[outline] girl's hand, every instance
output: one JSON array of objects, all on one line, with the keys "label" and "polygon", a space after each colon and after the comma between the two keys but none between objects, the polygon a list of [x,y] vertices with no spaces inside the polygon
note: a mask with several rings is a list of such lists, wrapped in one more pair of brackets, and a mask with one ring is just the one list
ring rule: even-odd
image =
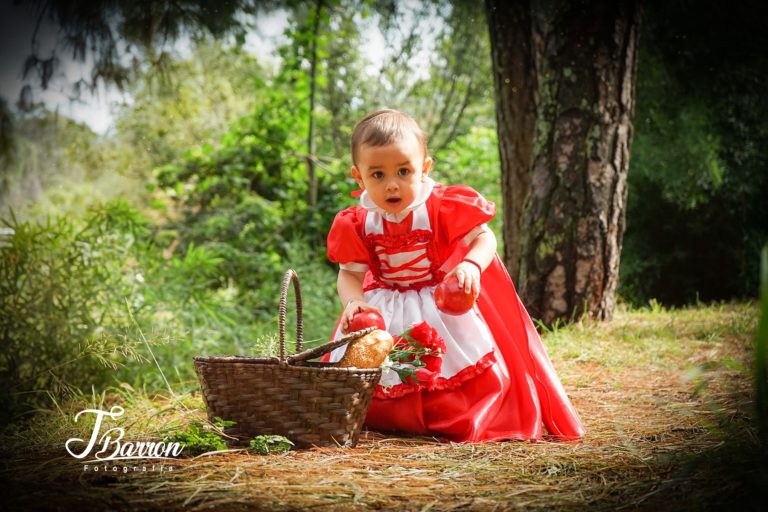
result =
[{"label": "girl's hand", "polygon": [[480,283],[480,269],[475,265],[466,261],[462,261],[450,272],[445,276],[444,280],[451,276],[455,275],[456,276],[459,288],[464,290],[468,295],[471,291],[475,296],[479,293]]},{"label": "girl's hand", "polygon": [[349,322],[355,314],[361,311],[374,311],[381,314],[380,310],[376,307],[368,305],[362,298],[360,299],[352,299],[348,301],[341,318],[341,332],[348,335]]}]

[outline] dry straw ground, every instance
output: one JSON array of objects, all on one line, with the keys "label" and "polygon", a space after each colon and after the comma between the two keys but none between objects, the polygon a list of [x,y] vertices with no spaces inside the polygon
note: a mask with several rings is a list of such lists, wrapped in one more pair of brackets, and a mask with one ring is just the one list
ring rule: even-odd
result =
[{"label": "dry straw ground", "polygon": [[[545,334],[544,339],[562,380],[589,432],[583,443],[511,442],[488,444],[442,444],[431,438],[396,436],[365,431],[356,449],[315,449],[263,456],[238,451],[179,459],[172,472],[88,472],[63,450],[65,438],[84,435],[73,427],[71,416],[84,405],[78,402],[37,417],[18,431],[5,433],[2,475],[7,509],[114,510],[493,510],[544,509],[567,510],[651,510],[720,509],[738,505],[756,508],[756,500],[765,500],[766,473],[751,423],[752,406],[751,353],[758,308],[751,304],[727,304],[675,310],[655,308],[638,311],[619,311],[613,321],[605,323],[584,322]],[[120,402],[126,409],[126,437],[155,433],[164,426],[202,417],[199,394],[151,399],[133,390],[120,388],[94,399],[104,405]]]}]

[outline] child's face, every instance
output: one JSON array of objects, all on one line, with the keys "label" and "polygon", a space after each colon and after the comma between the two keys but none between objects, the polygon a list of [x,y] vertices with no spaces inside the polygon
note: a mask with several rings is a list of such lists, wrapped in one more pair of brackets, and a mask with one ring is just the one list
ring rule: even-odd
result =
[{"label": "child's face", "polygon": [[399,213],[408,207],[421,190],[422,185],[432,166],[432,159],[425,155],[415,135],[409,134],[386,146],[369,146],[364,144],[358,149],[357,166],[352,166],[352,175],[361,187],[367,191],[371,199],[379,208],[390,213]]}]

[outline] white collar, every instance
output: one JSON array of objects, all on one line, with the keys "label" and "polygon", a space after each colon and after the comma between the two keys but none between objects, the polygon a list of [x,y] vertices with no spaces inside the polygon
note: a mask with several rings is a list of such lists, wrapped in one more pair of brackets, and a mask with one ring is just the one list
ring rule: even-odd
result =
[{"label": "white collar", "polygon": [[426,202],[430,195],[435,184],[434,180],[427,176],[419,194],[411,203],[411,204],[399,213],[391,213],[378,207],[373,201],[366,190],[360,196],[360,205],[369,212],[372,211],[381,214],[386,221],[399,223],[408,216],[410,212]]}]

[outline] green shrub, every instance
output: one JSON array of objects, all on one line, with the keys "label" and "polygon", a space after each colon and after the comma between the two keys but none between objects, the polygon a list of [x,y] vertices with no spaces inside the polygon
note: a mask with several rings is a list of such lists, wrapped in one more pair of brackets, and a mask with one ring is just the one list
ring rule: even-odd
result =
[{"label": "green shrub", "polygon": [[109,371],[128,358],[140,358],[136,350],[138,343],[131,335],[133,328],[126,314],[126,302],[136,305],[142,298],[135,268],[137,251],[148,231],[143,220],[123,202],[116,202],[99,209],[79,223],[63,217],[48,219],[46,223],[18,222],[14,215],[3,224],[11,234],[0,248],[0,349],[0,422],[4,423],[19,410],[38,405],[106,380]]},{"label": "green shrub", "polygon": [[236,422],[224,420],[217,416],[213,424],[197,422],[193,422],[178,430],[172,430],[164,436],[163,440],[165,443],[174,442],[182,443],[184,454],[193,456],[214,451],[224,450],[229,449],[220,434],[223,428],[234,425]]},{"label": "green shrub", "polygon": [[271,453],[277,453],[289,451],[293,445],[295,444],[288,439],[279,435],[260,435],[250,440],[249,445],[250,448],[257,453],[264,455]]}]

